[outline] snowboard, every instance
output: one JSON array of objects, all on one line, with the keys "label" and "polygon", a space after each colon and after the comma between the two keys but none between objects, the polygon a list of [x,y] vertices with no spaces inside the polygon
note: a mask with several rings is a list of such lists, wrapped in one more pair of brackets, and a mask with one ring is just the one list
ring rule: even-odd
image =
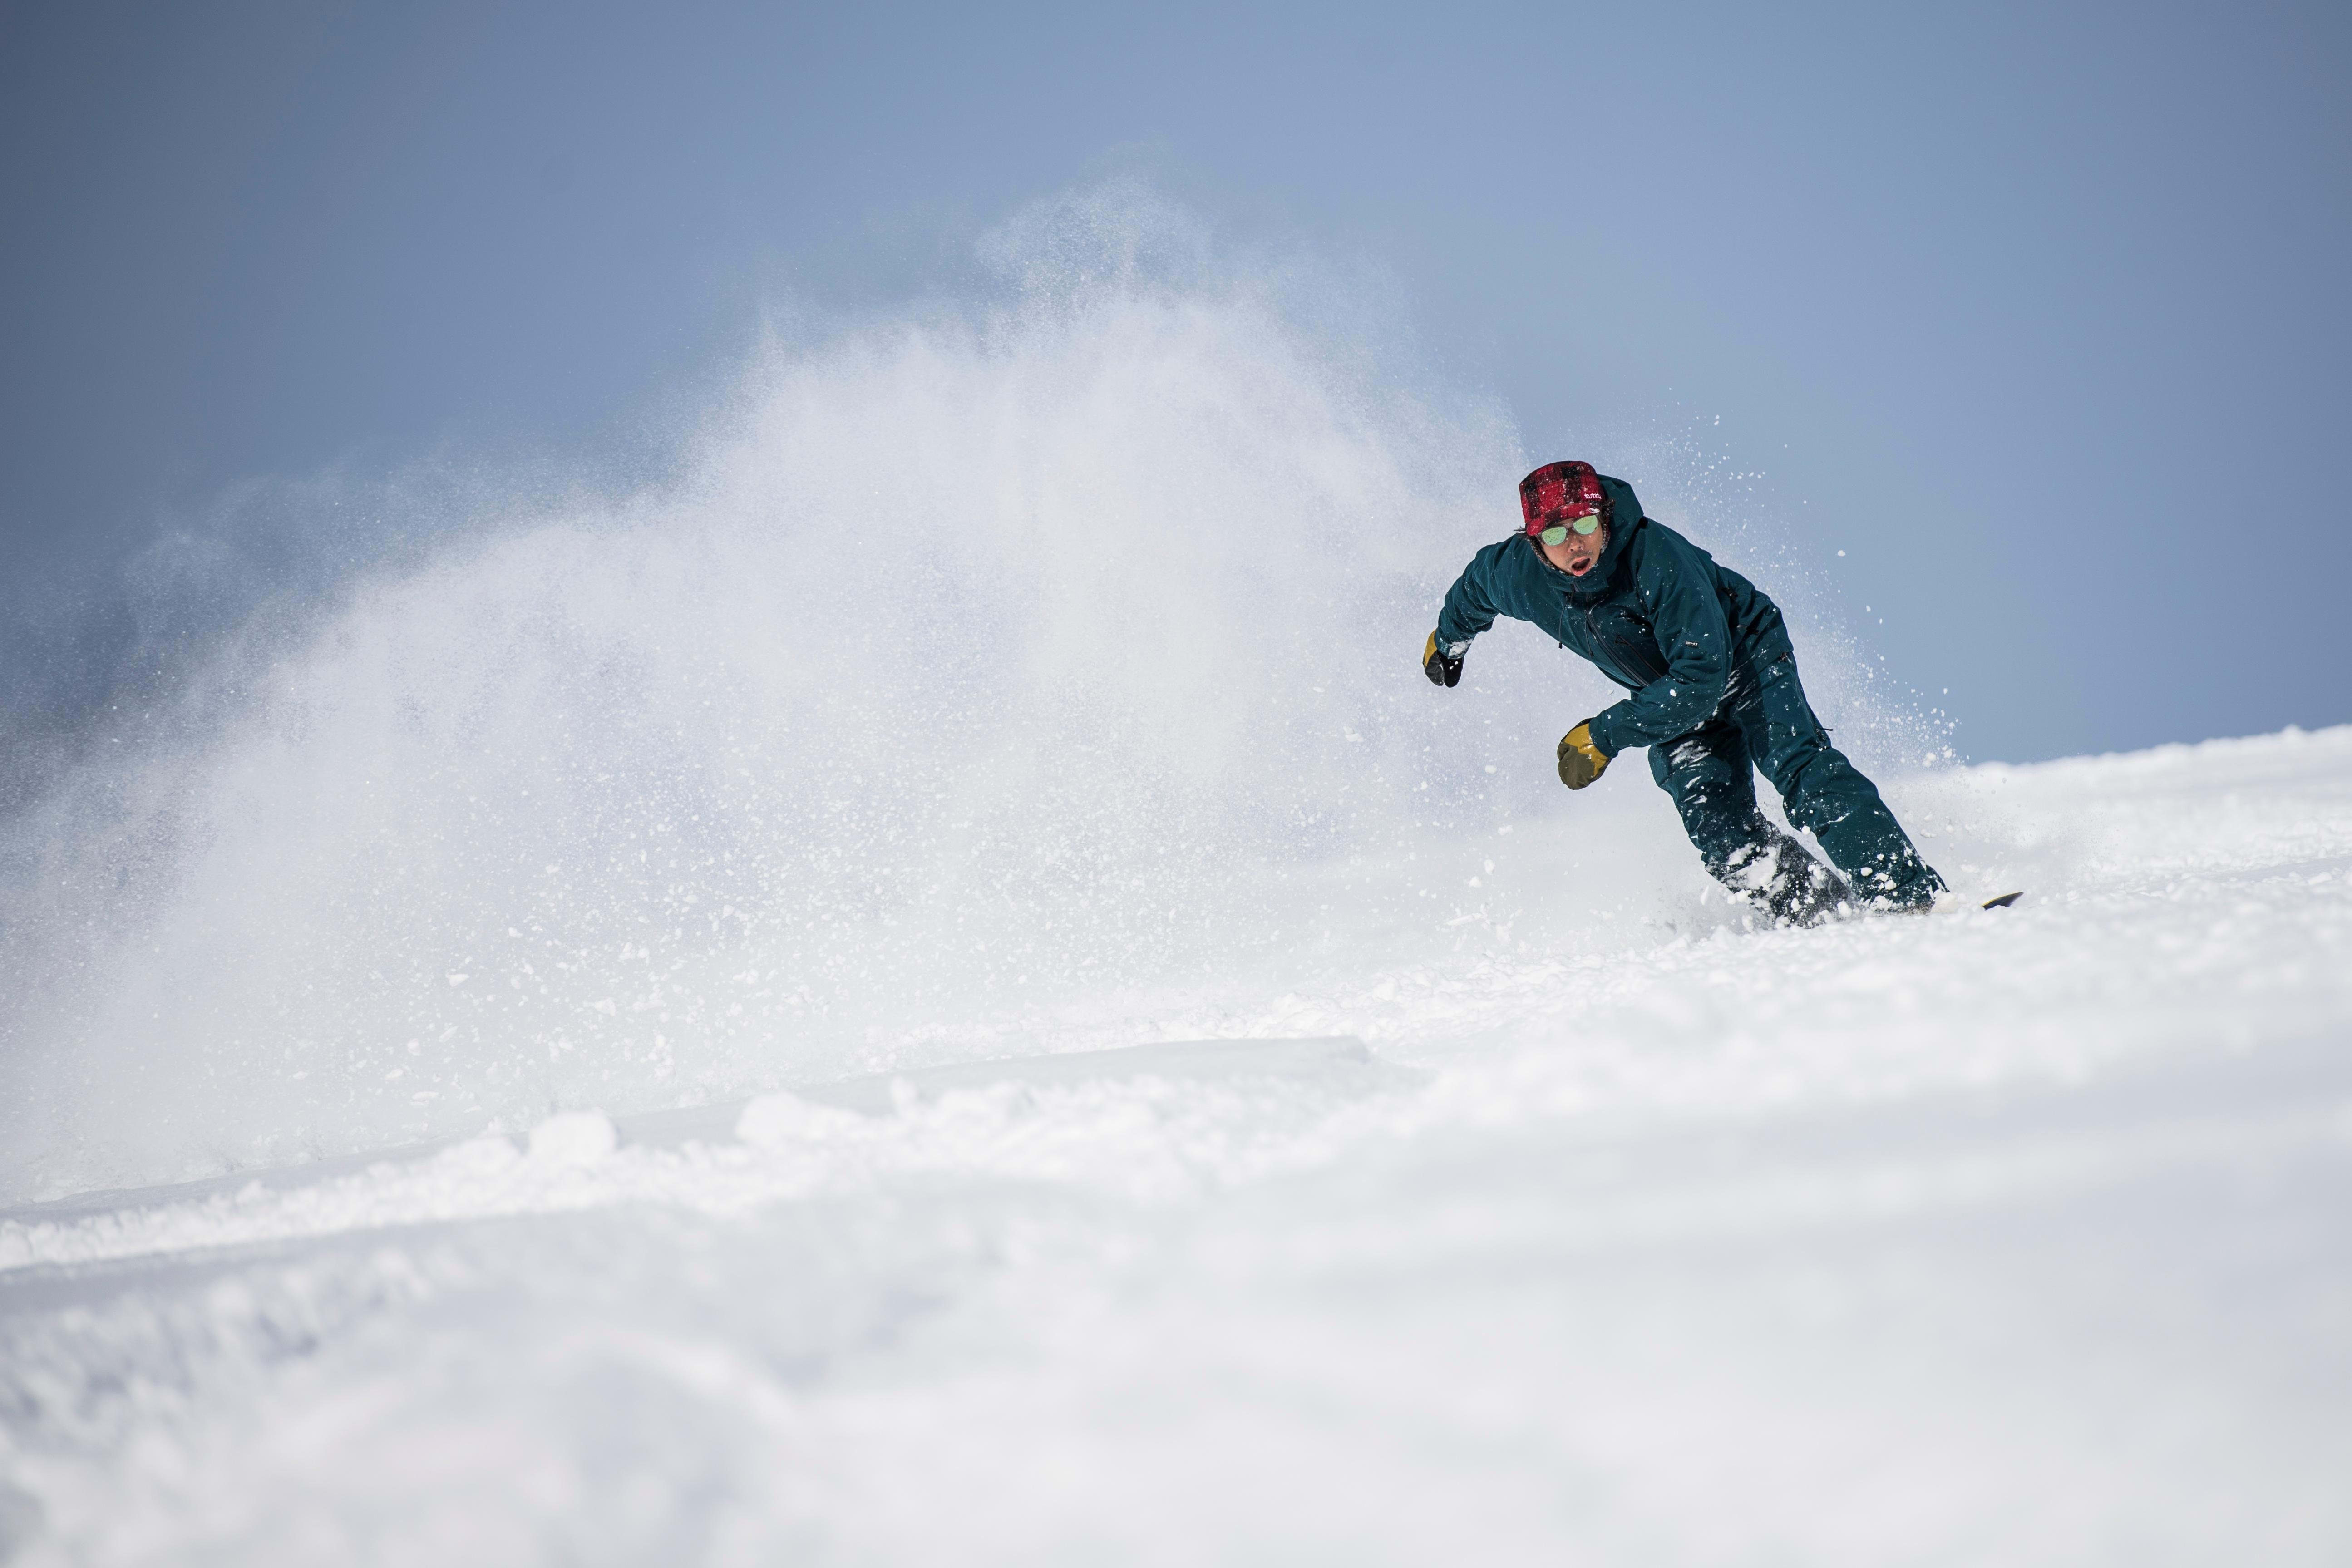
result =
[{"label": "snowboard", "polygon": [[1979,910],[1990,910],[2012,907],[2023,895],[2021,889],[1980,900],[1964,898],[1940,900],[1930,905],[1918,907],[1901,912],[1919,914],[1951,915]]}]

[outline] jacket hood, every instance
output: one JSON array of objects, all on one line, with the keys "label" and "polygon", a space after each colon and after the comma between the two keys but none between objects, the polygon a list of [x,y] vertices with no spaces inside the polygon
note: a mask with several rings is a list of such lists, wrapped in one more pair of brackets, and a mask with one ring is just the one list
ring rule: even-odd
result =
[{"label": "jacket hood", "polygon": [[1603,595],[1623,563],[1634,533],[1643,520],[1640,502],[1629,484],[1603,474],[1599,479],[1609,506],[1606,520],[1609,540],[1592,570],[1578,578],[1551,566],[1532,537],[1522,534],[1522,540],[1540,566],[1572,599],[1596,599]]}]

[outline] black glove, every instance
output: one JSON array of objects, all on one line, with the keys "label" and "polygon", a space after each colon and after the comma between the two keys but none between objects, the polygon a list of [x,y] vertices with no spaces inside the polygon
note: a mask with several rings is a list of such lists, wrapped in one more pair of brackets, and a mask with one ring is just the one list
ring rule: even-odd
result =
[{"label": "black glove", "polygon": [[1424,671],[1433,684],[1447,688],[1455,687],[1461,679],[1465,656],[1459,651],[1449,653],[1440,648],[1435,633],[1432,632],[1425,646],[1423,664]]}]

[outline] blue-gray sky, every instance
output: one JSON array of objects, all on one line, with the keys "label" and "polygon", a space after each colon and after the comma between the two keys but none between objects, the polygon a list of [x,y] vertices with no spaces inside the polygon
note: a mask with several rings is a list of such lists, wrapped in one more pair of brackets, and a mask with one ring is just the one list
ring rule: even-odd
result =
[{"label": "blue-gray sky", "polygon": [[400,464],[448,447],[593,468],[629,461],[635,416],[732,353],[768,287],[868,303],[919,287],[980,226],[1121,160],[1152,163],[1210,211],[1392,270],[1426,356],[1462,385],[1502,396],[1541,458],[1581,429],[1695,426],[1832,549],[1857,616],[1901,679],[1949,697],[1970,755],[2026,758],[2352,720],[2336,603],[2352,562],[2338,472],[2352,389],[2352,13],[2340,6],[908,7],[8,4],[0,14],[0,477],[10,721],[70,730],[133,635],[125,563],[247,479]]}]

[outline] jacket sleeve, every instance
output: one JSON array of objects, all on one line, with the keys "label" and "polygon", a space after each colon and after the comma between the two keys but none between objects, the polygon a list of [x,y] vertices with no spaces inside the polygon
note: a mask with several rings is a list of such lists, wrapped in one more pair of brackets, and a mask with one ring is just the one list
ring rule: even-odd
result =
[{"label": "jacket sleeve", "polygon": [[1501,553],[1510,541],[1479,550],[1445,595],[1435,630],[1441,647],[1466,643],[1490,627],[1500,611],[1493,597],[1492,586]]},{"label": "jacket sleeve", "polygon": [[1653,528],[1635,579],[1667,672],[1591,719],[1590,733],[1597,748],[1612,756],[1628,748],[1653,745],[1684,734],[1705,721],[1721,701],[1732,668],[1730,629],[1712,577],[1696,551],[1676,537]]}]

